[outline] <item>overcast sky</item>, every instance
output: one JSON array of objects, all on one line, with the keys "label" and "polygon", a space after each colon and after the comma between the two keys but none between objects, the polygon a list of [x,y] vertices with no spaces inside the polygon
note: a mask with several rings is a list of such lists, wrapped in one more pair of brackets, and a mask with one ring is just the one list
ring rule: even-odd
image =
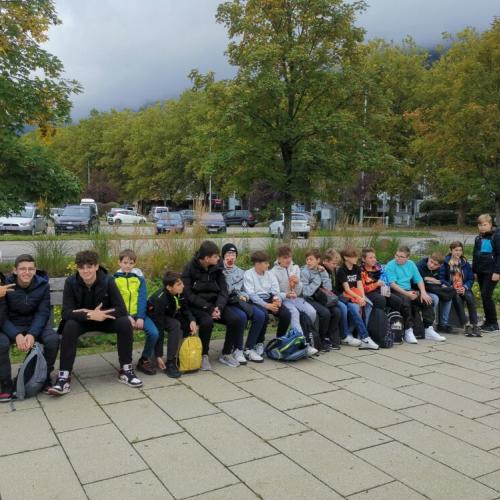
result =
[{"label": "overcast sky", "polygon": [[[49,33],[50,41],[44,46],[63,61],[67,77],[76,79],[84,86],[84,93],[73,98],[73,119],[79,119],[86,116],[93,107],[103,112],[110,109],[137,108],[156,101],[177,96],[191,85],[186,75],[195,67],[202,72],[215,71],[217,79],[231,77],[235,71],[227,63],[224,52],[228,42],[225,29],[216,23],[214,17],[219,0],[55,0],[56,7],[63,24],[52,28]],[[495,0],[369,0],[369,6],[356,23],[367,30],[367,38],[380,37],[398,42],[406,35],[411,35],[419,45],[430,47],[440,42],[442,31],[456,32],[467,26],[472,26],[481,31],[489,27],[495,15],[500,15],[500,2]]]}]

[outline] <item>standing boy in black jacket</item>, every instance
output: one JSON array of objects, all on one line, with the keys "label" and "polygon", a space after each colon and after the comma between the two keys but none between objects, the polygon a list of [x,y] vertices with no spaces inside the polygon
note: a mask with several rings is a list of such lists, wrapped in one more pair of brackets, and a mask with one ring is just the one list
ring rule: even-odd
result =
[{"label": "standing boy in black jacket", "polygon": [[59,329],[62,334],[60,362],[60,370],[55,385],[48,390],[50,395],[62,395],[70,392],[70,377],[76,355],[78,337],[90,331],[97,331],[117,334],[118,352],[120,367],[118,380],[132,387],[142,387],[142,381],[136,377],[132,365],[133,331],[123,299],[112,276],[99,266],[97,252],[87,250],[76,253],[75,261],[77,268],[77,273],[67,278],[63,292],[62,319]]}]

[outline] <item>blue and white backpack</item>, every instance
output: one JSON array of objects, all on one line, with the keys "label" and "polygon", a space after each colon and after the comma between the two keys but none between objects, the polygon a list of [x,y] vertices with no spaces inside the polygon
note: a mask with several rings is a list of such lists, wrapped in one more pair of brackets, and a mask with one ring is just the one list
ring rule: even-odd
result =
[{"label": "blue and white backpack", "polygon": [[265,352],[268,358],[283,361],[295,361],[307,357],[307,347],[306,340],[303,334],[297,330],[292,328],[284,336],[278,337],[270,341],[265,348]]}]

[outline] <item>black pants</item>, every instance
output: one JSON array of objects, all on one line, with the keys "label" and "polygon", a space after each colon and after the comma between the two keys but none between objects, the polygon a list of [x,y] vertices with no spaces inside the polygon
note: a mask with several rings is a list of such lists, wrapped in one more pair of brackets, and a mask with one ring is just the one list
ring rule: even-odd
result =
[{"label": "black pants", "polygon": [[[285,335],[290,325],[291,319],[291,314],[289,310],[282,304],[281,305],[276,313],[266,309],[267,312],[272,315],[278,319],[278,323],[276,335],[278,337]],[[272,297],[265,302],[272,303]]]},{"label": "black pants", "polygon": [[101,322],[95,321],[88,321],[82,322],[74,320],[69,320],[64,323],[62,334],[60,360],[60,370],[68,371],[72,371],[76,355],[78,337],[90,331],[97,331],[105,333],[116,333],[117,337],[117,342],[119,362],[120,366],[132,363],[133,337],[133,330],[127,315],[113,320],[109,319]]},{"label": "black pants", "polygon": [[320,339],[323,340],[329,339],[333,345],[338,346],[340,345],[340,324],[341,314],[339,308],[334,306],[332,307],[327,307],[312,299],[306,299],[316,311],[319,322],[319,331]]},{"label": "black pants", "polygon": [[388,307],[393,310],[399,312],[404,318],[403,311],[404,307],[402,295],[398,295],[392,292],[390,296],[386,297],[381,294],[379,290],[377,290],[366,294],[366,297],[372,302],[374,307],[382,309]]},{"label": "black pants", "polygon": [[456,296],[452,299],[455,309],[458,314],[460,323],[463,327],[467,323],[467,319],[465,313],[465,305],[466,303],[469,315],[469,320],[472,325],[477,325],[478,321],[476,304],[474,295],[471,290],[465,290],[463,295],[456,294]]},{"label": "black pants", "polygon": [[[48,326],[47,325],[36,340],[38,342],[44,346],[44,354],[47,364],[47,371],[48,377],[53,370],[59,346],[59,337],[52,327]],[[0,331],[0,381],[9,381],[11,378],[11,366],[9,354],[10,346],[15,343],[15,340],[11,341],[12,340]]]},{"label": "black pants", "polygon": [[425,304],[418,298],[414,300],[411,300],[407,297],[399,293],[392,290],[391,293],[391,297],[394,296],[401,300],[400,310],[399,311],[403,318],[405,330],[406,329],[415,327],[415,316],[421,314],[423,325],[425,329],[433,324],[435,317],[433,306],[432,304]]},{"label": "black pants", "polygon": [[177,357],[181,341],[183,337],[189,335],[189,324],[181,318],[169,317],[165,317],[165,330],[157,326],[159,333],[159,338],[155,345],[155,357],[163,357],[163,349],[165,334],[167,331],[167,353],[166,357],[167,361],[173,360]]},{"label": "black pants", "polygon": [[493,300],[493,292],[498,282],[491,280],[491,273],[485,274],[482,273],[477,275],[478,277],[478,283],[480,288],[481,296],[482,303],[485,316],[485,323],[490,324],[497,325],[497,317],[495,304]]}]

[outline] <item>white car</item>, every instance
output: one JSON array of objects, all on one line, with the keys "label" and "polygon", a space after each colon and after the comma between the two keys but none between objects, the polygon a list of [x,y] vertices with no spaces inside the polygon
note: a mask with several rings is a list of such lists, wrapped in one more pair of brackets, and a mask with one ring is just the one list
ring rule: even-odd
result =
[{"label": "white car", "polygon": [[122,224],[146,224],[146,218],[135,211],[131,210],[121,210],[121,211],[107,217],[107,221],[110,225],[117,224],[117,225]]},{"label": "white car", "polygon": [[[293,212],[292,215],[291,229],[292,235],[297,236],[302,236],[307,239],[311,230],[310,222],[309,221],[309,217],[303,213]],[[277,220],[272,222],[269,226],[269,231],[272,236],[282,237],[284,232],[284,214],[281,214],[281,218]]]}]

